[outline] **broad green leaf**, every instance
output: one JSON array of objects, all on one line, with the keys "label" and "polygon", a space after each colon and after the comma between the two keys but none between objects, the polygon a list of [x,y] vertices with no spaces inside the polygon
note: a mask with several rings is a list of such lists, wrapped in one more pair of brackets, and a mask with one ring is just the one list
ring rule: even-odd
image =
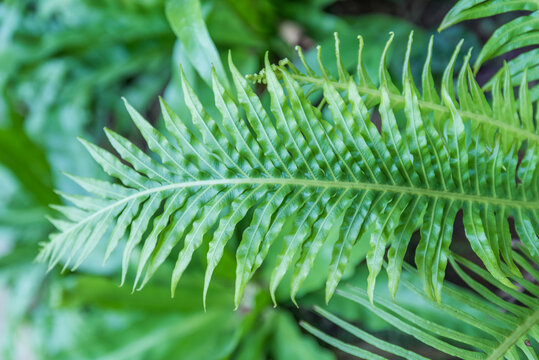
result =
[{"label": "broad green leaf", "polygon": [[207,84],[211,84],[211,69],[214,67],[221,80],[227,84],[226,75],[218,53],[216,47],[211,39],[203,19],[200,7],[200,2],[197,0],[168,0],[166,7],[166,14],[170,25],[185,49],[192,65],[197,69],[197,71]]}]

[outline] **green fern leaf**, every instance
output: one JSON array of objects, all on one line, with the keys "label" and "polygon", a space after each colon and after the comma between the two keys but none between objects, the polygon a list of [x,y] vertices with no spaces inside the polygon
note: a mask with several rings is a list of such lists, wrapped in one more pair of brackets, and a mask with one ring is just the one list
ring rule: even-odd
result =
[{"label": "green fern leaf", "polygon": [[[518,0],[514,1],[500,0],[461,0],[447,13],[440,27],[440,31],[462,21],[487,17],[508,12],[521,11],[517,18],[497,28],[484,46],[477,58],[474,65],[475,73],[488,60],[498,57],[511,51],[539,44],[539,6],[539,2],[532,0]],[[506,67],[502,69],[485,85],[485,89],[491,90],[494,81],[503,80],[505,73],[510,72],[514,87],[518,86],[522,81],[531,82],[539,79],[539,62],[538,51],[536,49],[526,51],[508,62]],[[539,86],[534,86],[530,92],[530,98],[534,101],[539,100]]]},{"label": "green fern leaf", "polygon": [[[372,301],[374,285],[388,247],[390,291],[396,294],[403,260],[412,233],[420,229],[421,239],[416,252],[416,263],[427,294],[439,302],[456,212],[463,211],[466,233],[473,249],[496,280],[512,288],[507,276],[518,273],[511,257],[508,218],[512,215],[519,236],[533,259],[539,259],[538,241],[539,211],[536,126],[523,128],[506,83],[495,93],[492,107],[464,64],[458,85],[459,104],[456,100],[451,79],[457,51],[449,63],[439,96],[434,86],[427,61],[423,82],[427,89],[422,98],[409,72],[410,36],[401,92],[392,81],[384,65],[389,41],[380,64],[380,87],[375,87],[359,62],[357,83],[341,66],[337,55],[338,80],[334,80],[320,61],[321,76],[306,66],[304,75],[288,62],[270,66],[268,59],[263,73],[253,78],[266,82],[271,104],[268,110],[230,60],[229,64],[236,91],[232,95],[212,72],[217,117],[212,117],[182,75],[182,84],[192,125],[187,125],[161,100],[165,124],[174,141],[157,131],[127,103],[127,109],[151,150],[161,161],[147,155],[126,139],[110,130],[105,130],[120,159],[101,148],[83,141],[89,152],[108,174],[120,181],[122,185],[90,179],[73,178],[95,196],[67,198],[74,206],[55,207],[60,215],[53,222],[59,229],[41,251],[40,260],[76,269],[102,238],[108,238],[107,258],[117,247],[123,237],[128,237],[123,251],[122,284],[136,248],[141,248],[133,286],[141,289],[165,260],[171,256],[176,262],[172,276],[172,294],[193,256],[209,236],[204,294],[237,224],[252,210],[252,217],[237,246],[236,292],[235,301],[238,306],[246,284],[264,261],[278,234],[284,235],[284,243],[271,274],[270,287],[272,298],[287,271],[292,272],[292,299],[301,288],[332,228],[343,218],[327,277],[326,296],[330,300],[345,270],[352,250],[359,241],[370,241],[371,248],[366,259],[370,270],[368,293]],[[315,107],[308,94],[320,89],[324,102]],[[375,108],[381,116],[380,132],[370,118]],[[519,111],[531,117],[530,105]],[[517,151],[525,153],[519,164]]]},{"label": "green fern leaf", "polygon": [[[404,286],[437,311],[441,319],[448,318],[455,319],[460,327],[457,329],[423,317],[394,302],[388,301],[377,297],[373,307],[369,302],[369,297],[364,290],[351,287],[345,290],[336,290],[340,296],[369,309],[398,330],[414,337],[425,344],[451,356],[461,359],[512,359],[537,359],[537,354],[532,343],[539,341],[539,287],[537,283],[539,274],[530,261],[515,251],[514,256],[518,265],[530,275],[528,279],[513,277],[513,282],[518,285],[518,289],[509,288],[498,281],[488,272],[466,259],[453,254],[450,258],[452,266],[460,277],[474,292],[446,283],[444,287],[447,298],[441,303],[434,302],[426,297],[414,284],[412,275],[417,275],[416,270],[406,264]],[[378,349],[394,355],[408,359],[427,359],[416,353],[373,336],[324,309],[315,308],[316,312],[347,332]],[[301,325],[310,333],[338,349],[364,359],[385,359],[370,351],[344,342],[324,333],[306,322]],[[483,284],[488,283],[507,295],[508,299],[504,299]],[[472,273],[482,281],[473,280],[469,273]]]}]

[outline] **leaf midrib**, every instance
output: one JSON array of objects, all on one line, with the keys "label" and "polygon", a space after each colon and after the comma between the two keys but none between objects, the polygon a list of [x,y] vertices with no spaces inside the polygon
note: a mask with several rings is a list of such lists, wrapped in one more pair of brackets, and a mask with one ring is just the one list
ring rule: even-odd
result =
[{"label": "leaf midrib", "polygon": [[527,201],[496,198],[480,195],[442,191],[415,187],[357,182],[317,180],[293,178],[234,178],[230,179],[218,179],[193,181],[169,184],[141,191],[126,197],[111,204],[79,222],[69,229],[64,232],[64,234],[72,231],[81,225],[93,219],[103,212],[142,196],[150,195],[150,194],[183,188],[225,185],[238,185],[242,184],[251,185],[257,185],[261,184],[272,185],[286,185],[323,188],[387,191],[395,193],[405,193],[418,196],[424,196],[454,200],[477,202],[493,204],[515,208],[522,208],[539,209],[539,201]]},{"label": "leaf midrib", "polygon": [[[527,139],[535,144],[539,144],[539,135],[525,129],[519,128],[501,121],[495,121],[489,116],[461,110],[457,109],[458,113],[464,118],[473,119],[479,122],[511,132],[517,135],[517,137],[523,140]],[[296,80],[323,85],[325,81],[330,83],[336,88],[345,90],[349,85],[336,81],[332,81],[325,79],[320,79],[315,77],[297,74],[293,74],[290,76]],[[426,109],[442,113],[449,114],[449,109],[442,105],[423,100],[419,100],[418,102],[420,109]],[[356,84],[359,93],[375,96],[379,98],[381,95],[381,91],[377,88],[372,88],[363,86]],[[400,104],[405,102],[404,95],[388,92],[389,96],[393,103],[394,104]]]},{"label": "leaf midrib", "polygon": [[493,350],[485,360],[496,360],[502,358],[517,342],[520,339],[527,334],[530,329],[539,322],[539,308],[531,314],[507,337],[504,340],[500,345]]}]

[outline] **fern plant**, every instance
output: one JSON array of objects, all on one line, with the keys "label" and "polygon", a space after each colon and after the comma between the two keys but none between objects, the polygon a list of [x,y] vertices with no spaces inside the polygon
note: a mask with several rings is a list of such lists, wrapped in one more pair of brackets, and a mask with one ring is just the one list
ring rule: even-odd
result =
[{"label": "fern plant", "polygon": [[[381,270],[387,246],[389,286],[392,296],[397,292],[404,257],[412,234],[418,229],[422,236],[415,252],[415,262],[427,296],[440,302],[456,212],[462,211],[467,240],[494,279],[510,289],[515,287],[508,277],[521,276],[513,258],[508,218],[513,217],[516,230],[531,259],[539,260],[539,208],[537,155],[539,135],[525,81],[518,102],[514,100],[509,73],[492,91],[492,102],[476,83],[466,57],[457,79],[457,101],[452,78],[460,45],[447,66],[439,94],[430,72],[431,40],[422,78],[422,93],[418,90],[410,73],[409,56],[412,43],[411,34],[403,69],[402,91],[393,82],[384,64],[392,38],[388,41],[380,63],[378,87],[369,78],[360,60],[363,48],[361,37],[356,78],[344,70],[336,37],[337,78],[333,78],[319,60],[320,76],[304,63],[304,73],[287,61],[271,66],[267,57],[264,71],[250,78],[266,83],[271,103],[268,109],[228,58],[235,92],[227,90],[213,72],[214,109],[204,108],[182,74],[182,86],[192,119],[180,119],[162,99],[161,108],[168,134],[161,134],[126,102],[127,109],[153,154],[149,156],[124,137],[107,128],[106,134],[119,157],[82,139],[84,146],[107,173],[122,183],[70,176],[92,195],[86,196],[61,194],[73,205],[54,207],[59,215],[51,220],[58,230],[43,247],[39,258],[53,266],[61,262],[64,268],[76,269],[103,238],[107,240],[106,260],[125,237],[121,282],[125,283],[134,249],[140,247],[133,288],[141,289],[169,256],[176,260],[171,283],[172,294],[192,257],[210,234],[204,287],[204,299],[213,273],[239,221],[250,220],[235,251],[237,259],[235,301],[238,306],[247,282],[264,261],[278,234],[284,234],[284,243],[273,269],[269,285],[272,298],[286,271],[292,271],[291,294],[293,301],[332,228],[339,228],[326,283],[326,301],[331,298],[341,278],[353,248],[361,241],[370,241],[367,263],[370,270],[367,293],[372,303],[376,277]],[[382,118],[380,131],[370,119],[375,112]],[[313,103],[315,93],[322,92],[323,101]]]},{"label": "fern plant", "polygon": [[[499,282],[486,271],[472,262],[455,254],[451,254],[449,258],[452,266],[466,285],[474,290],[465,289],[449,284],[444,284],[445,296],[442,304],[431,304],[434,308],[439,310],[444,318],[457,319],[459,327],[455,327],[418,316],[405,307],[393,302],[377,298],[373,307],[369,304],[367,296],[361,288],[352,287],[337,291],[339,296],[368,308],[381,318],[399,330],[444,353],[462,359],[521,359],[537,359],[532,341],[539,342],[539,288],[537,284],[539,273],[531,261],[516,251],[514,257],[517,264],[530,275],[528,279],[513,277],[513,281],[520,287],[516,290],[509,288]],[[316,308],[317,313],[352,335],[388,353],[408,359],[427,359],[421,355],[373,336],[324,309]],[[309,324],[304,322],[303,326],[307,331],[343,351],[365,359],[383,359],[378,353],[344,342],[326,334]],[[406,264],[406,278],[402,283],[428,305],[431,301],[418,289],[409,275],[414,275],[418,271]],[[487,286],[488,284],[508,295],[505,300]]]},{"label": "fern plant", "polygon": [[[516,18],[497,28],[482,49],[477,58],[474,65],[474,71],[477,72],[483,64],[489,60],[506,54],[515,50],[519,50],[521,54],[510,60],[504,69],[500,70],[494,78],[503,76],[503,72],[510,71],[514,86],[527,81],[531,82],[539,79],[539,49],[530,47],[539,45],[539,2],[531,0],[517,1],[495,0],[460,0],[446,15],[438,30],[443,30],[457,23],[467,20],[477,19],[500,14],[520,11]],[[530,89],[530,95],[533,101],[539,100],[539,86],[535,85]],[[484,88],[491,89],[494,81],[489,81]]]}]

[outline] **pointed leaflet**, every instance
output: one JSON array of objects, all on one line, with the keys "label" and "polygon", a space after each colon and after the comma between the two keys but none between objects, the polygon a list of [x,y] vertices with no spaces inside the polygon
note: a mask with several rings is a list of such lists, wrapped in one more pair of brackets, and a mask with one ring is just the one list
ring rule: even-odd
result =
[{"label": "pointed leaflet", "polygon": [[[446,96],[451,100],[451,103],[456,103],[453,81],[454,73],[454,69],[456,61],[464,40],[461,40],[458,44],[454,51],[450,60],[444,71],[442,81],[442,100],[447,104]],[[444,88],[446,95],[444,97]]]},{"label": "pointed leaflet", "polygon": [[[324,135],[321,142],[325,148],[331,161],[337,164],[343,164],[338,167],[334,166],[341,179],[346,179],[353,182],[365,182],[365,176],[363,171],[354,159],[352,154],[346,146],[336,128],[323,119],[320,109],[312,107],[313,118],[319,119],[314,123],[316,127],[319,123]],[[308,105],[308,99],[304,98],[305,101]]]},{"label": "pointed leaflet", "polygon": [[337,32],[334,32],[335,53],[337,69],[338,69],[339,79],[340,82],[346,82],[350,76],[346,70],[344,65],[342,61],[340,50],[340,41]]},{"label": "pointed leaflet", "polygon": [[[421,238],[415,253],[415,262],[427,295],[431,298],[439,301],[440,299],[436,297],[436,293],[439,288],[437,282],[439,277],[437,275],[433,277],[434,274],[444,274],[447,261],[448,251],[448,242],[444,231],[447,227],[445,223],[450,222],[452,228],[454,217],[456,210],[451,210],[454,206],[444,200],[434,198],[429,201],[421,229]],[[448,215],[453,215],[453,218],[447,219]],[[449,243],[451,239],[451,235],[449,232]],[[448,214],[450,209],[452,214]],[[437,268],[433,269],[434,264]]]},{"label": "pointed leaflet", "polygon": [[141,285],[143,287],[158,268],[168,257],[174,248],[182,238],[184,233],[195,218],[200,209],[218,193],[217,189],[210,187],[204,188],[194,188],[190,190],[193,192],[186,196],[189,201],[174,214],[170,223],[161,235],[155,250],[152,252],[152,256],[147,269],[145,277]]},{"label": "pointed leaflet", "polygon": [[476,204],[475,206],[469,201],[465,201],[463,204],[463,217],[464,227],[472,248],[492,274],[499,281],[506,286],[513,287],[512,283],[507,278],[500,268],[497,259],[499,254],[495,254],[487,238],[487,236],[481,220],[479,207]]},{"label": "pointed leaflet", "polygon": [[66,200],[70,202],[78,208],[82,210],[90,212],[94,212],[113,204],[113,202],[90,196],[76,195],[72,195],[64,193],[61,191],[56,191],[56,193]]},{"label": "pointed leaflet", "polygon": [[[471,218],[467,219],[474,221],[479,227],[480,233],[476,233],[475,225],[468,223],[470,232],[474,234],[474,240],[470,239],[472,247],[479,246],[476,252],[484,262],[484,258],[489,259],[488,261],[494,261],[494,265],[498,270],[498,274],[501,274],[500,262],[499,237],[496,228],[495,207],[487,203],[485,204],[473,204],[473,211],[477,211],[480,219]],[[487,176],[488,159],[483,155],[486,151],[480,141],[479,136],[475,136],[472,141],[471,148],[469,153],[471,161],[471,183],[476,195],[480,196],[488,191]],[[484,243],[485,239],[488,242]]]},{"label": "pointed leaflet", "polygon": [[105,263],[116,248],[119,242],[124,235],[128,227],[133,221],[139,210],[140,204],[144,202],[147,198],[147,196],[143,196],[135,199],[127,203],[124,208],[120,216],[117,220],[109,239],[104,258],[103,263]]},{"label": "pointed leaflet", "polygon": [[403,214],[407,214],[395,230],[394,236],[392,238],[391,246],[388,252],[388,264],[387,268],[388,280],[388,287],[393,298],[395,298],[399,283],[402,265],[405,254],[414,231],[417,230],[422,222],[428,200],[424,197],[417,197],[409,203],[407,208],[403,212]]},{"label": "pointed leaflet", "polygon": [[507,121],[511,125],[516,128],[522,127],[517,113],[517,104],[515,100],[514,88],[512,84],[510,71],[507,64],[506,62],[504,65],[504,71],[503,94],[505,104],[504,109],[505,110],[503,119]]},{"label": "pointed leaflet", "polygon": [[[163,134],[162,134],[152,126],[124,99],[124,102],[132,120],[139,130],[148,145],[149,149],[160,156],[161,160],[168,168],[172,168],[178,175],[194,178],[184,166],[185,165],[180,164],[180,159],[183,159],[183,155],[168,141]],[[160,98],[162,109],[166,109],[162,100]],[[162,111],[164,118],[169,111]]]},{"label": "pointed leaflet", "polygon": [[470,190],[469,172],[468,165],[468,156],[466,142],[465,128],[460,115],[456,109],[450,95],[444,87],[442,90],[442,96],[445,103],[449,108],[451,115],[451,120],[448,131],[448,145],[451,156],[449,160],[453,171],[454,171],[453,178],[458,187],[458,190],[462,193],[469,192]]},{"label": "pointed leaflet", "polygon": [[[269,176],[276,176],[274,166],[263,155],[260,147],[248,128],[244,124],[244,120],[241,118],[239,108],[234,100],[219,81],[215,72],[212,70],[212,87],[214,94],[215,104],[222,116],[222,123],[225,129],[235,140],[234,145],[239,154],[249,162],[254,171],[260,171],[265,173]],[[261,161],[266,161],[263,165]]]},{"label": "pointed leaflet", "polygon": [[281,138],[277,133],[259,99],[233,64],[230,53],[229,54],[229,65],[234,81],[239,102],[244,107],[248,121],[255,133],[258,141],[266,157],[272,159],[273,164],[280,172],[292,177],[292,172],[296,171],[295,165],[286,149],[282,144]]},{"label": "pointed leaflet", "polygon": [[271,275],[270,282],[270,294],[275,305],[276,304],[275,293],[277,287],[292,263],[293,259],[299,248],[312,231],[312,226],[320,217],[324,208],[328,203],[332,196],[325,188],[324,190],[316,192],[306,201],[305,205],[301,208],[297,214],[297,218],[293,221],[291,229],[284,237],[284,246],[277,258],[277,261]]},{"label": "pointed leaflet", "polygon": [[[80,251],[84,244],[80,239],[86,239],[92,235],[91,226],[91,222],[86,221],[88,222],[78,223],[82,225],[76,226],[75,230],[66,233],[70,235],[63,234],[61,235],[68,236],[72,236],[70,251],[64,264],[62,271],[65,271],[65,269],[69,268],[71,262],[77,252]],[[68,249],[68,247],[64,247],[61,253],[57,254],[57,261],[60,261],[63,256]]]},{"label": "pointed leaflet", "polygon": [[525,69],[523,74],[522,79],[519,90],[519,99],[520,103],[519,110],[520,120],[523,126],[530,131],[534,130],[535,126],[533,122],[533,104],[530,95],[528,84],[528,71],[529,70]]},{"label": "pointed leaflet", "polygon": [[395,184],[401,181],[400,174],[391,158],[391,155],[387,149],[381,136],[374,124],[370,120],[368,110],[358,92],[357,88],[351,80],[348,85],[348,99],[351,104],[352,114],[354,115],[356,123],[360,126],[360,134],[366,141],[368,147],[373,153],[378,165],[389,180],[391,184]]},{"label": "pointed leaflet", "polygon": [[[513,215],[515,220],[515,227],[519,236],[521,240],[525,245],[530,254],[534,261],[539,262],[539,236],[537,228],[537,215],[532,213],[532,210],[517,208],[513,211]],[[531,220],[535,218],[535,221]]]},{"label": "pointed leaflet", "polygon": [[113,147],[125,161],[129,162],[138,172],[155,181],[161,183],[171,183],[170,179],[174,176],[163,166],[153,160],[128,140],[122,136],[109,129],[105,128],[105,132],[109,141]]},{"label": "pointed leaflet", "polygon": [[389,92],[394,93],[399,93],[398,89],[393,83],[391,77],[387,68],[386,61],[388,54],[390,48],[394,38],[394,31],[389,33],[390,36],[383,50],[379,65],[379,69],[378,73],[380,84],[381,86],[385,86]]},{"label": "pointed leaflet", "polygon": [[316,229],[304,243],[302,248],[302,252],[300,258],[297,262],[292,276],[291,295],[293,301],[303,282],[313,267],[315,259],[322,246],[327,239],[331,229],[337,221],[348,208],[353,200],[356,196],[352,195],[350,191],[347,190],[332,198],[326,206],[326,211],[320,219],[314,224],[313,228]]},{"label": "pointed leaflet", "polygon": [[183,273],[190,262],[194,251],[200,247],[203,241],[203,237],[211,228],[217,220],[221,212],[227,205],[227,199],[236,198],[242,191],[236,185],[222,191],[209,202],[201,208],[198,218],[193,222],[191,230],[185,237],[183,249],[180,252],[172,274],[171,291],[173,297],[176,287]]},{"label": "pointed leaflet", "polygon": [[160,97],[160,102],[161,110],[166,127],[171,134],[176,138],[178,146],[181,150],[178,157],[181,161],[181,166],[184,172],[194,180],[205,177],[203,172],[207,172],[219,178],[224,178],[223,174],[225,171],[223,164],[212,154],[208,150],[171,108]]},{"label": "pointed leaflet", "polygon": [[409,66],[407,67],[403,82],[405,102],[405,114],[408,121],[406,129],[406,137],[410,152],[414,159],[413,164],[415,168],[415,172],[419,174],[422,184],[428,188],[431,188],[430,179],[434,178],[434,174],[426,136],[423,121],[419,107],[417,95],[415,94],[413,80],[410,73]]},{"label": "pointed leaflet", "polygon": [[304,136],[298,136],[301,131],[290,107],[288,103],[288,98],[285,96],[284,91],[270,65],[266,53],[265,64],[267,87],[271,100],[271,109],[276,119],[276,127],[283,139],[287,150],[292,154],[299,173],[304,173],[313,179],[323,178],[324,174],[316,160],[312,150],[307,146]]},{"label": "pointed leaflet", "polygon": [[533,11],[534,10],[539,10],[539,4],[533,0],[517,0],[513,1],[501,0],[461,0],[447,13],[440,26],[439,31],[447,28],[457,23],[467,20],[475,19],[512,11],[525,10]]},{"label": "pointed leaflet", "polygon": [[79,139],[86,148],[92,157],[101,165],[105,172],[114,177],[119,179],[124,185],[135,188],[141,188],[145,189],[155,184],[154,182],[151,182],[129,167],[125,165],[113,155],[105,150],[83,139]]},{"label": "pointed leaflet", "polygon": [[313,194],[313,190],[302,186],[301,188],[297,189],[287,196],[282,206],[280,207],[272,220],[271,225],[264,234],[258,254],[256,256],[253,266],[253,272],[257,270],[265,259],[271,246],[273,245],[276,237],[280,234],[283,227],[292,214],[296,215],[298,211]]},{"label": "pointed leaflet", "polygon": [[508,219],[508,214],[506,208],[501,206],[496,209],[496,231],[498,236],[500,249],[502,255],[506,263],[513,274],[520,277],[521,275],[520,271],[514,263],[513,258],[512,239],[511,233],[509,227]]},{"label": "pointed leaflet", "polygon": [[477,82],[470,67],[467,67],[467,72],[468,86],[470,90],[470,94],[475,107],[475,112],[483,114],[492,117],[492,110],[490,105],[486,98],[485,94]]},{"label": "pointed leaflet", "polygon": [[[86,222],[89,220],[93,219],[93,217],[88,220],[88,212],[73,206],[56,205],[50,205],[51,208],[67,218],[69,220],[76,223],[79,222]],[[98,216],[102,213],[96,213],[95,216]]]},{"label": "pointed leaflet", "polygon": [[122,276],[121,285],[125,282],[126,277],[132,252],[142,239],[144,233],[148,226],[150,220],[160,207],[160,203],[167,194],[160,192],[152,194],[147,201],[142,204],[142,207],[140,212],[132,223],[130,228],[129,235],[123,254],[122,261]]},{"label": "pointed leaflet", "polygon": [[490,59],[508,52],[512,50],[530,45],[537,44],[538,40],[539,20],[539,12],[536,11],[531,14],[526,16],[522,16],[503,25],[496,30],[483,47],[475,62],[474,67],[476,72],[483,63]]},{"label": "pointed leaflet", "polygon": [[376,192],[370,191],[364,191],[356,197],[357,201],[354,205],[349,207],[344,216],[343,222],[340,228],[339,237],[334,246],[326,285],[325,296],[326,304],[330,300],[343,274],[351,254],[353,247],[360,237],[360,233]]},{"label": "pointed leaflet", "polygon": [[[362,87],[369,88],[374,88],[375,86],[373,82],[367,72],[365,67],[363,63],[363,55],[364,41],[362,36],[358,34],[358,39],[359,45],[357,63],[357,69],[356,69],[358,81],[358,85]],[[376,95],[370,95],[365,97],[365,103],[371,105],[377,103]],[[349,79],[349,83],[353,83],[353,81]]]},{"label": "pointed leaflet", "polygon": [[428,102],[436,104],[440,104],[440,98],[435,87],[432,73],[431,69],[431,65],[433,44],[433,36],[431,36],[429,42],[427,55],[422,74],[422,81],[423,99]]},{"label": "pointed leaflet", "polygon": [[368,292],[371,303],[373,302],[374,294],[374,290],[376,278],[381,269],[384,258],[385,250],[388,241],[394,236],[394,232],[403,211],[409,201],[409,197],[402,194],[395,195],[391,202],[386,206],[385,212],[375,209],[379,217],[376,222],[373,230],[370,235],[370,250],[367,254],[366,260],[369,269],[368,284]]},{"label": "pointed leaflet", "polygon": [[343,172],[343,164],[339,164],[336,160],[336,153],[330,149],[331,139],[326,138],[327,135],[323,129],[312,105],[305,96],[299,84],[292,79],[286,72],[283,72],[284,85],[289,94],[289,100],[292,108],[295,112],[295,117],[301,130],[305,137],[306,141],[319,165],[326,174],[326,179],[336,180],[340,178],[344,178]]},{"label": "pointed leaflet", "polygon": [[208,287],[214,270],[218,264],[222,256],[225,245],[232,235],[237,223],[243,219],[248,210],[258,202],[263,193],[261,190],[264,185],[258,185],[258,186],[247,190],[239,196],[234,199],[230,205],[230,209],[229,213],[221,218],[219,225],[213,236],[213,238],[209,243],[209,249],[207,255],[207,266],[204,280],[203,299],[204,306],[205,306]]},{"label": "pointed leaflet", "polygon": [[276,212],[283,202],[286,196],[293,189],[289,186],[280,186],[277,190],[266,194],[266,199],[263,199],[254,212],[250,225],[244,230],[241,241],[236,251],[236,257],[237,263],[236,272],[235,295],[235,305],[237,309],[246,285],[252,274],[254,263],[262,241],[271,224],[272,216]]},{"label": "pointed leaflet", "polygon": [[127,188],[120,185],[97,179],[80,177],[68,174],[66,174],[69,178],[75,182],[85,190],[92,194],[94,194],[104,198],[117,200],[131,195],[134,193],[134,189]]},{"label": "pointed leaflet", "polygon": [[414,187],[419,186],[419,180],[412,163],[412,158],[407,143],[403,139],[398,129],[396,119],[391,107],[391,103],[389,99],[389,94],[386,88],[382,86],[381,95],[381,101],[379,109],[382,120],[382,136],[387,147],[392,155],[393,161],[396,165],[407,186]]},{"label": "pointed leaflet", "polygon": [[240,175],[248,177],[247,173],[250,169],[250,165],[244,159],[240,157],[240,153],[235,150],[228,140],[227,136],[223,134],[214,119],[207,113],[199,99],[187,80],[182,70],[180,70],[182,87],[184,94],[184,98],[186,105],[190,112],[193,124],[201,134],[205,147],[214,154],[217,159],[227,167],[227,173],[225,177]]},{"label": "pointed leaflet", "polygon": [[469,111],[473,112],[476,106],[473,102],[468,85],[467,76],[467,70],[469,67],[469,61],[471,54],[472,49],[470,48],[464,60],[458,75],[457,88],[457,93],[460,106],[460,110],[465,111]]},{"label": "pointed leaflet", "polygon": [[146,265],[156,247],[159,236],[169,222],[174,212],[180,208],[186,203],[187,199],[186,193],[189,192],[185,189],[181,189],[174,192],[165,202],[163,212],[155,218],[151,233],[145,239],[138,263],[137,271],[133,287],[135,289]]},{"label": "pointed leaflet", "polygon": [[102,218],[103,219],[96,228],[87,238],[83,248],[79,253],[77,259],[75,263],[72,267],[72,271],[75,271],[96,247],[98,243],[103,237],[106,233],[112,223],[121,209],[115,208],[109,208],[104,214]]},{"label": "pointed leaflet", "polygon": [[324,95],[327,102],[332,113],[335,124],[334,129],[338,129],[339,135],[350,153],[352,154],[354,163],[356,163],[364,174],[362,178],[367,177],[370,182],[382,182],[386,179],[384,175],[376,165],[376,159],[367,145],[363,137],[353,135],[361,133],[357,122],[355,121],[346,104],[334,87],[328,82],[324,82]]}]

